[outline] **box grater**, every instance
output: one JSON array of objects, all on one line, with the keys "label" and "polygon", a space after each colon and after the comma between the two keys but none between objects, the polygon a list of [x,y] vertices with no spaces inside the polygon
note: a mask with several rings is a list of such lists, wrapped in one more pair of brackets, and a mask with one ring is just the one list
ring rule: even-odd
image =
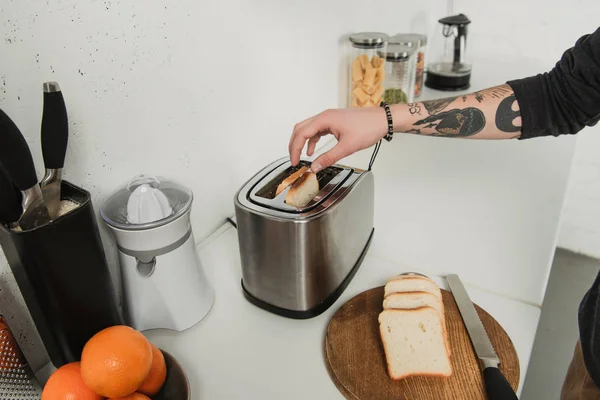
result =
[{"label": "box grater", "polygon": [[0,400],[40,400],[42,389],[30,368],[4,317],[0,313]]}]

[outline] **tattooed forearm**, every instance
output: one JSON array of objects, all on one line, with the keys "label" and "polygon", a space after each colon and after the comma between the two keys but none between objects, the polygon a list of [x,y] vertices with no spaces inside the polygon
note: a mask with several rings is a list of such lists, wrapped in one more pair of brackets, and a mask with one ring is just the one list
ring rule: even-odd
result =
[{"label": "tattooed forearm", "polygon": [[409,107],[409,111],[411,115],[418,114],[420,115],[421,113],[421,105],[418,103],[408,103],[407,106]]},{"label": "tattooed forearm", "polygon": [[515,126],[513,122],[515,118],[520,117],[520,111],[517,109],[515,112],[512,108],[513,104],[516,104],[516,98],[514,94],[512,94],[501,101],[496,112],[495,121],[497,128],[502,131],[507,132],[516,132],[520,131],[521,127],[519,126]]},{"label": "tattooed forearm", "polygon": [[427,101],[422,103],[430,115],[435,115],[442,111],[455,100],[456,100],[458,96],[454,96],[456,97],[452,97]]},{"label": "tattooed forearm", "polygon": [[435,136],[462,137],[466,137],[475,135],[483,129],[485,125],[485,117],[482,111],[476,108],[470,107],[463,109],[455,109],[425,118],[414,123],[415,126],[427,124],[424,128],[434,128],[437,133],[434,133]]},{"label": "tattooed forearm", "polygon": [[502,98],[512,93],[512,90],[506,87],[498,86],[499,87],[494,87],[475,92],[474,95],[478,102],[482,102],[486,98]]},{"label": "tattooed forearm", "polygon": [[521,129],[521,116],[513,90],[506,84],[470,93],[445,98],[399,105],[394,108],[398,114],[398,119],[394,114],[394,127],[398,131],[423,135],[464,138],[491,139],[510,139],[520,137]]}]

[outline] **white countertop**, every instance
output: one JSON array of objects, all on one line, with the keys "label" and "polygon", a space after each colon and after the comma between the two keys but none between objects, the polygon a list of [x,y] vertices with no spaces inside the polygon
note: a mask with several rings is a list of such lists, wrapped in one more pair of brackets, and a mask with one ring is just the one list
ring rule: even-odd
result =
[{"label": "white countertop", "polygon": [[[293,320],[274,315],[256,307],[244,298],[241,288],[241,271],[236,230],[228,223],[198,247],[200,257],[215,288],[216,295],[213,309],[201,322],[184,332],[157,330],[144,332],[153,343],[174,355],[187,371],[192,391],[192,399],[226,400],[243,399],[287,399],[344,399],[331,380],[325,366],[322,352],[325,329],[332,314],[346,301],[365,290],[382,285],[389,276],[408,270],[404,267],[368,254],[349,286],[335,304],[318,317],[307,320]],[[471,299],[496,318],[510,336],[517,350],[520,361],[522,386],[529,361],[540,313],[539,308],[467,286]],[[437,279],[440,286],[445,287],[444,279]],[[373,240],[377,241],[377,229]]]}]

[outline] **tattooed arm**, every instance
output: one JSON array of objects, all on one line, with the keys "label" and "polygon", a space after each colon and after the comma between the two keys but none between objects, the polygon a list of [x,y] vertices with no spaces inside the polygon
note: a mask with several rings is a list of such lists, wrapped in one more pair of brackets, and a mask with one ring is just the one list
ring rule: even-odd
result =
[{"label": "tattooed arm", "polygon": [[509,139],[521,137],[521,119],[519,105],[510,86],[502,85],[465,95],[414,103],[394,105],[391,108],[395,131],[435,136],[482,139]]},{"label": "tattooed arm", "polygon": [[[476,92],[468,95],[415,103],[394,105],[390,107],[394,124],[394,131],[425,135],[464,138],[487,139],[507,139],[518,138],[521,132],[521,120],[518,103],[512,90],[507,84]],[[384,137],[388,130],[386,114],[382,107],[371,108],[328,110],[299,123],[295,127],[289,143],[289,150],[292,165],[297,165],[304,145],[308,142],[307,155],[311,156],[314,152],[317,143],[321,137],[331,134],[338,138],[338,144],[330,150],[317,158],[311,165],[311,170],[316,172],[337,162],[348,155],[372,146]]]},{"label": "tattooed arm", "polygon": [[[585,127],[595,125],[600,119],[600,28],[592,34],[584,36],[578,40],[574,47],[566,51],[560,60],[550,72],[514,81],[467,95],[394,106],[390,107],[395,131],[424,135],[476,139],[525,139],[542,136],[556,136],[566,134],[575,134]],[[384,137],[388,129],[385,111],[379,107],[374,108],[329,110],[301,122],[295,126],[289,144],[290,161],[294,166],[299,162],[301,151],[308,141],[307,154],[311,156],[319,139],[330,134],[335,136],[338,142],[332,149],[318,157],[312,164],[311,169],[316,171],[333,164],[353,153],[372,146]]]}]

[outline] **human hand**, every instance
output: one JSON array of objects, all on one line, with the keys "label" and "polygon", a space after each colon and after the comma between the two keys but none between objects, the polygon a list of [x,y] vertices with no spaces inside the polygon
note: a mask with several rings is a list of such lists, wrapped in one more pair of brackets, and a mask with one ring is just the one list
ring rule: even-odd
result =
[{"label": "human hand", "polygon": [[321,137],[331,134],[338,140],[337,144],[330,150],[313,161],[310,168],[315,173],[336,163],[343,158],[356,152],[370,147],[375,144],[386,135],[388,128],[385,110],[380,107],[328,110],[301,122],[295,126],[289,143],[289,150],[292,167],[299,163],[302,150],[308,140],[307,155],[313,156],[316,144]]}]

